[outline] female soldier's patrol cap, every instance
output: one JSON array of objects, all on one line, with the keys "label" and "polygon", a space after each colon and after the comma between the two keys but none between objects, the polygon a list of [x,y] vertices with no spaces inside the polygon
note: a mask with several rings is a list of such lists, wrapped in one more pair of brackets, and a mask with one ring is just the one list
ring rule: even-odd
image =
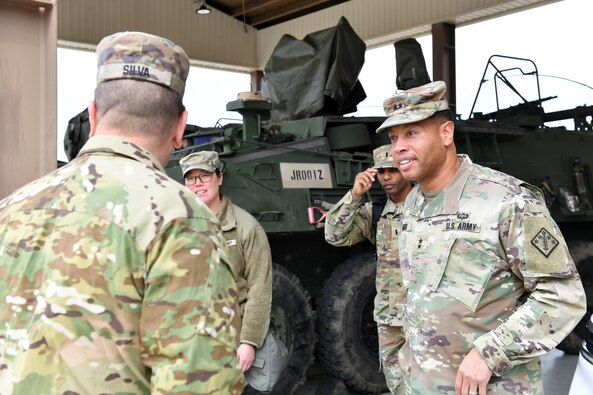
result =
[{"label": "female soldier's patrol cap", "polygon": [[384,101],[383,105],[385,112],[388,117],[380,127],[375,132],[379,133],[393,126],[418,122],[428,118],[436,112],[449,109],[448,103],[445,98],[446,86],[445,82],[441,81],[434,82],[417,87],[398,93]]},{"label": "female soldier's patrol cap", "polygon": [[189,71],[189,60],[184,50],[179,46],[165,38],[141,32],[119,32],[101,39],[96,49],[97,59],[97,84],[106,81],[121,79],[132,79],[152,82],[169,88],[174,91],[182,98],[184,93],[185,84]]},{"label": "female soldier's patrol cap", "polygon": [[396,168],[396,165],[392,157],[391,150],[391,144],[387,144],[379,147],[373,150],[374,164],[373,168],[377,169],[392,168]]},{"label": "female soldier's patrol cap", "polygon": [[221,169],[221,164],[219,160],[218,153],[214,151],[200,151],[188,155],[182,158],[179,162],[184,176],[191,170],[198,169],[204,170],[212,173],[216,171]]}]

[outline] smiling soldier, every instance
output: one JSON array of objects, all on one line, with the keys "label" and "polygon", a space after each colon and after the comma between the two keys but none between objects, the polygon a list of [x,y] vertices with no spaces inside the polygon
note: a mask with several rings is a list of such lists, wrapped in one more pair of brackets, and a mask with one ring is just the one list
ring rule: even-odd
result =
[{"label": "smiling soldier", "polygon": [[555,347],[573,328],[585,312],[585,296],[581,282],[561,232],[547,210],[541,193],[537,188],[506,174],[474,164],[467,155],[457,155],[454,140],[454,124],[445,96],[446,84],[439,81],[396,94],[383,103],[388,118],[376,132],[388,131],[392,145],[392,154],[403,176],[418,183],[405,201],[399,245],[403,280],[407,293],[404,318],[405,343],[399,354],[407,394],[489,394],[544,394],[539,356]]}]

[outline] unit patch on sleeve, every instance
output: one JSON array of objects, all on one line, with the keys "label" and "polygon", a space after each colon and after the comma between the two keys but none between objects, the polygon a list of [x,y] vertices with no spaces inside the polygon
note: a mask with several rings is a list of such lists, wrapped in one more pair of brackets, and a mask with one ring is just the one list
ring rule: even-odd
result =
[{"label": "unit patch on sleeve", "polygon": [[532,245],[546,257],[548,257],[558,245],[559,241],[553,236],[544,228],[541,228],[540,230],[531,241]]},{"label": "unit patch on sleeve", "polygon": [[562,236],[554,225],[549,219],[544,217],[534,216],[534,217],[525,217],[523,230],[524,234],[525,264],[527,272],[531,275],[566,275],[570,273],[570,258],[566,253],[566,248],[562,245],[563,241]]}]

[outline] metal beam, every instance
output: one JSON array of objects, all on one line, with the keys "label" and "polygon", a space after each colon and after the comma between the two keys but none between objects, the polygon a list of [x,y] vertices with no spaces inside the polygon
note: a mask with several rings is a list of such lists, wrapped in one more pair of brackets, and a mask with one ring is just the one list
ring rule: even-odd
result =
[{"label": "metal beam", "polygon": [[443,80],[447,85],[446,97],[451,110],[455,115],[456,103],[456,77],[455,73],[456,69],[455,64],[455,25],[444,22],[432,24],[433,56],[433,80]]},{"label": "metal beam", "polygon": [[243,6],[231,9],[229,13],[232,17],[236,17],[256,11],[260,9],[269,7],[269,6],[280,2],[284,0],[271,0],[263,1],[259,0],[255,0],[248,3],[243,9]]},{"label": "metal beam", "polygon": [[309,12],[315,11],[326,8],[330,2],[332,6],[334,5],[346,2],[344,0],[333,0],[328,2],[327,0],[312,0],[308,2],[297,3],[298,5],[291,4],[283,7],[276,11],[273,15],[270,13],[264,14],[260,17],[250,17],[251,25],[257,27],[264,25],[268,22],[274,22],[283,21],[304,15]]},{"label": "metal beam", "polygon": [[250,71],[251,83],[251,91],[253,92],[257,92],[261,91],[261,81],[263,77],[263,71],[259,70],[255,70],[251,72]]}]

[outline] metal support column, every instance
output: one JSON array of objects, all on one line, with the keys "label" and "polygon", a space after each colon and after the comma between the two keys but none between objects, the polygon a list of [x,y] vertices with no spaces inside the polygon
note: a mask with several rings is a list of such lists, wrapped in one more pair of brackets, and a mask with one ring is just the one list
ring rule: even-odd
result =
[{"label": "metal support column", "polygon": [[251,92],[257,92],[261,91],[261,81],[263,77],[263,71],[259,70],[255,70],[251,72],[250,71],[251,83]]},{"label": "metal support column", "polygon": [[432,25],[433,53],[433,80],[443,80],[447,85],[447,90],[446,97],[449,103],[452,113],[456,114],[456,86],[455,47],[455,25],[443,22]]}]

